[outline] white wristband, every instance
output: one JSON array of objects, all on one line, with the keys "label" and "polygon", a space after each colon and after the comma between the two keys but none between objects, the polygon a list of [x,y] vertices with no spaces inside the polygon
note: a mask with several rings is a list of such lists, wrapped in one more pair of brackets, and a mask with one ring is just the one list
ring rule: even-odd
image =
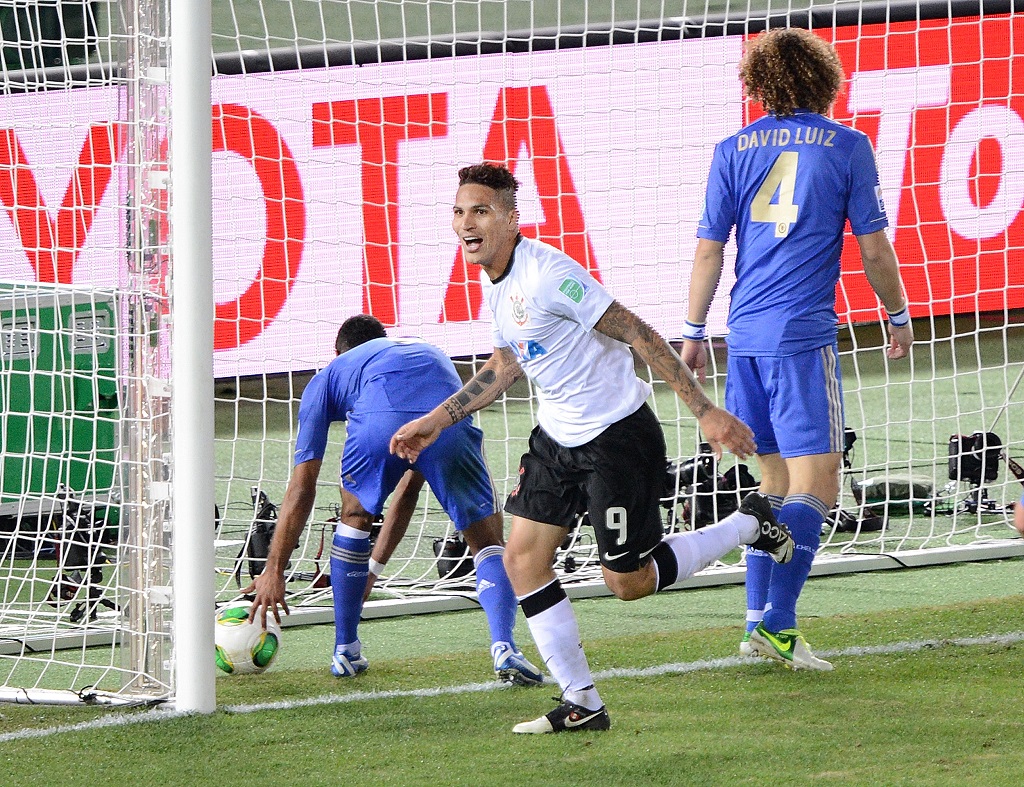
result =
[{"label": "white wristband", "polygon": [[910,319],[909,310],[908,306],[904,306],[902,309],[896,312],[888,314],[888,320],[891,325],[897,327],[902,327],[908,324]]},{"label": "white wristband", "polygon": [[703,323],[699,324],[686,320],[682,330],[682,338],[686,340],[697,341],[703,341],[706,337],[706,325]]},{"label": "white wristband", "polygon": [[369,572],[378,577],[382,574],[386,566],[386,563],[381,563],[371,558],[369,559],[368,568]]}]

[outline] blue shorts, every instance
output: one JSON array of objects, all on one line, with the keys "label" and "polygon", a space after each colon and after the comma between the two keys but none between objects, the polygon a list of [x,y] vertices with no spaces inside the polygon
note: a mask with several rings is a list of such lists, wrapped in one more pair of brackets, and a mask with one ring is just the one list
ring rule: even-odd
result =
[{"label": "blue shorts", "polygon": [[420,415],[415,413],[376,412],[350,415],[341,465],[340,482],[343,488],[355,496],[366,511],[375,516],[380,515],[385,502],[394,490],[404,473],[412,467],[423,475],[434,495],[459,531],[499,511],[496,494],[483,455],[483,433],[468,418],[443,430],[437,441],[422,452],[414,464],[389,453],[389,444],[392,436],[401,426]]},{"label": "blue shorts", "polygon": [[784,458],[839,452],[844,451],[844,418],[841,375],[836,344],[800,353],[779,357],[728,356],[725,407],[753,429],[758,455],[778,453]]}]

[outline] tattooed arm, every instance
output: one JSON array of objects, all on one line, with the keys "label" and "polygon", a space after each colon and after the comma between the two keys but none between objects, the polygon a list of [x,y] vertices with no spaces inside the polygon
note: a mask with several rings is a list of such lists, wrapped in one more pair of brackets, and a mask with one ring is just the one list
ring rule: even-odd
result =
[{"label": "tattooed arm", "polygon": [[524,374],[510,347],[496,348],[492,355],[476,375],[468,381],[462,389],[440,405],[448,414],[452,424],[491,404]]},{"label": "tattooed arm", "polygon": [[442,430],[492,403],[524,374],[511,349],[507,347],[497,348],[478,373],[471,378],[460,391],[450,397],[429,413],[403,426],[393,435],[390,445],[391,452],[413,463],[422,451],[436,440]]},{"label": "tattooed arm", "polygon": [[614,300],[594,328],[600,332],[623,343],[629,344],[660,378],[667,382],[698,419],[713,406],[696,379],[669,344],[652,328],[636,315]]},{"label": "tattooed arm", "polygon": [[635,314],[614,300],[594,328],[611,338],[630,345],[650,368],[671,387],[696,417],[704,436],[711,444],[716,453],[720,453],[720,444],[742,459],[756,450],[750,429],[732,415],[712,404],[690,370],[668,343],[651,327]]}]

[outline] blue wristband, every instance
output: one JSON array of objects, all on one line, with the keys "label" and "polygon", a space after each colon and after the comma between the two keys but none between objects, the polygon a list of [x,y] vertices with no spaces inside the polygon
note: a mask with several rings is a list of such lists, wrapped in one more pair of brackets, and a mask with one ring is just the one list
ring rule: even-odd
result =
[{"label": "blue wristband", "polygon": [[902,309],[894,313],[888,314],[888,320],[891,325],[897,327],[902,327],[908,324],[910,320],[909,310],[908,306],[904,306]]},{"label": "blue wristband", "polygon": [[703,341],[706,337],[706,328],[705,324],[697,324],[686,320],[682,332],[682,338],[686,340],[697,341]]}]

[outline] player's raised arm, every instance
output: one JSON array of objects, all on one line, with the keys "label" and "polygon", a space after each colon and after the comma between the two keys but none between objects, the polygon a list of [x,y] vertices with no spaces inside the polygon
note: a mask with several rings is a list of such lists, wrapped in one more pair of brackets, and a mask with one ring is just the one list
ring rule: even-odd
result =
[{"label": "player's raised arm", "polygon": [[724,447],[741,459],[753,454],[756,449],[751,430],[742,422],[710,401],[691,371],[663,337],[636,315],[614,300],[594,328],[599,332],[631,346],[659,377],[669,384],[696,417],[703,433],[717,453]]},{"label": "player's raised arm", "polygon": [[402,426],[393,436],[390,443],[391,452],[414,463],[421,452],[436,440],[442,430],[492,403],[524,374],[510,347],[497,348],[478,373],[467,382],[463,388],[429,413]]}]

